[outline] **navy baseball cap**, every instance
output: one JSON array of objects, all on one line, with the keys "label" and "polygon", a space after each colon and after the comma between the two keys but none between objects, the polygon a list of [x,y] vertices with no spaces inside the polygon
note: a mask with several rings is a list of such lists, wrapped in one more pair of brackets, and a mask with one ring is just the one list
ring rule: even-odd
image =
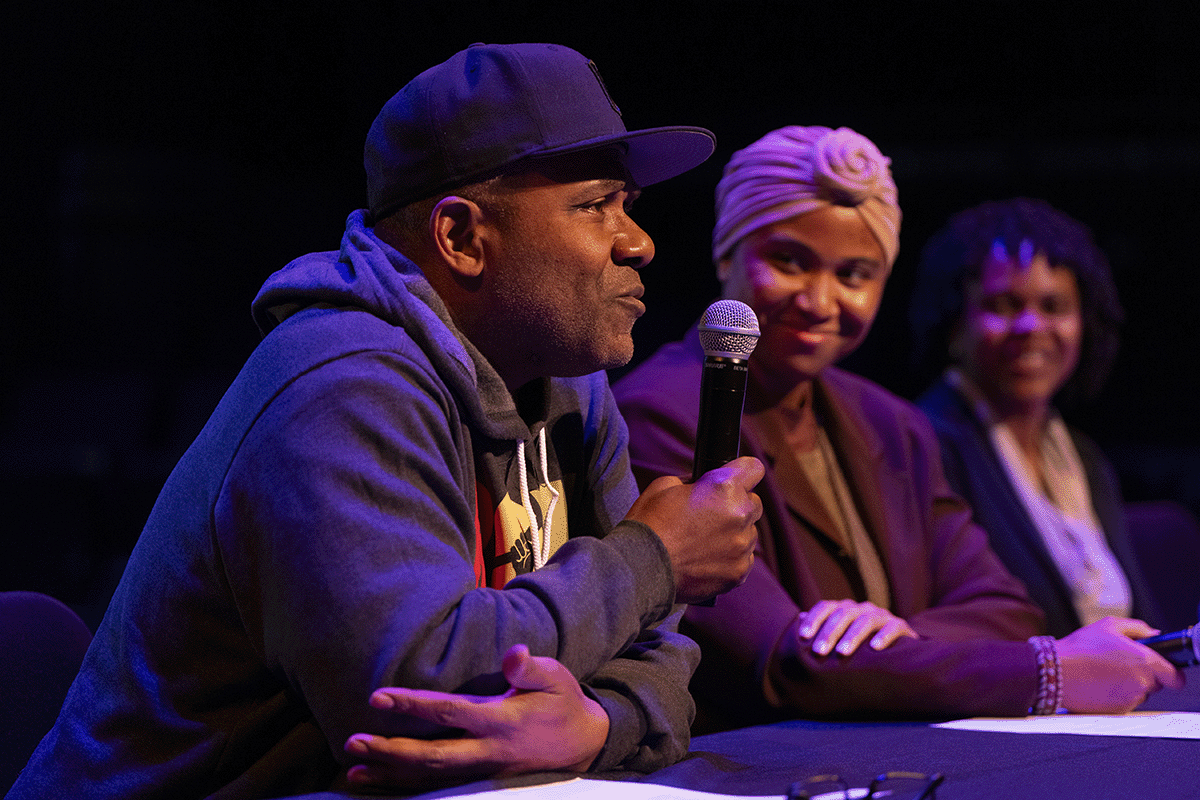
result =
[{"label": "navy baseball cap", "polygon": [[364,151],[369,211],[377,221],[404,205],[497,173],[517,161],[617,146],[632,180],[643,187],[683,173],[705,161],[715,149],[715,136],[705,128],[680,126],[628,131],[593,62],[568,47],[551,44],[475,44],[416,77],[385,104],[369,130]]}]

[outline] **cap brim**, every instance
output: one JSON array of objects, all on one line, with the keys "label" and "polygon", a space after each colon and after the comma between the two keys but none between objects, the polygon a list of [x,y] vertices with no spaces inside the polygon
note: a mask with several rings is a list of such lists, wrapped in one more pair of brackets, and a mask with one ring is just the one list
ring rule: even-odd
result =
[{"label": "cap brim", "polygon": [[679,126],[645,129],[598,138],[537,153],[537,158],[584,151],[619,144],[625,144],[624,163],[632,179],[640,186],[648,186],[682,174],[707,160],[715,150],[715,136],[704,128]]}]

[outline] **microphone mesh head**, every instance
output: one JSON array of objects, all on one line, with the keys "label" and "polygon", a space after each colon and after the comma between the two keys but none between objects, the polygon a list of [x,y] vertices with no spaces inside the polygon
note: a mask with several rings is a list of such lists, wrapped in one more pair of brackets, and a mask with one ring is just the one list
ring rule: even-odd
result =
[{"label": "microphone mesh head", "polygon": [[751,308],[746,304],[737,300],[725,299],[711,304],[704,314],[699,326],[699,336],[702,348],[706,356],[740,359],[748,358],[756,346],[760,333],[757,317]]}]

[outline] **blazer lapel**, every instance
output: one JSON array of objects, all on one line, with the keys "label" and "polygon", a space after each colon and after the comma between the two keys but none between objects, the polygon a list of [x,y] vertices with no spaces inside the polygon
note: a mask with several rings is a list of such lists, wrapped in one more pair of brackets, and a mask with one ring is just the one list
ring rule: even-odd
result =
[{"label": "blazer lapel", "polygon": [[838,529],[824,504],[816,493],[794,454],[788,452],[782,425],[773,408],[755,414],[747,415],[745,422],[757,448],[769,460],[768,469],[774,472],[776,486],[783,497],[788,508],[811,527],[835,543],[841,540]]},{"label": "blazer lapel", "polygon": [[864,527],[875,545],[893,592],[903,588],[905,581],[897,582],[894,577],[905,563],[903,537],[883,535],[884,530],[904,531],[909,525],[899,507],[908,495],[904,486],[905,474],[886,468],[883,455],[883,445],[875,431],[865,421],[865,410],[847,401],[860,399],[844,386],[837,386],[836,392],[826,385],[825,375],[815,382],[814,400],[825,425],[852,494]]}]

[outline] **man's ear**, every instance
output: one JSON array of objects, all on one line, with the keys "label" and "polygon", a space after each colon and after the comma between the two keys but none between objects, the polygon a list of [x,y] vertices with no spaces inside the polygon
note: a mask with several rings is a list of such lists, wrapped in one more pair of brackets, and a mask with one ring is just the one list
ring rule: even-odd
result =
[{"label": "man's ear", "polygon": [[484,262],[484,251],[480,229],[484,214],[475,202],[452,194],[439,201],[430,214],[429,232],[435,254],[460,278],[476,278],[482,273]]}]

